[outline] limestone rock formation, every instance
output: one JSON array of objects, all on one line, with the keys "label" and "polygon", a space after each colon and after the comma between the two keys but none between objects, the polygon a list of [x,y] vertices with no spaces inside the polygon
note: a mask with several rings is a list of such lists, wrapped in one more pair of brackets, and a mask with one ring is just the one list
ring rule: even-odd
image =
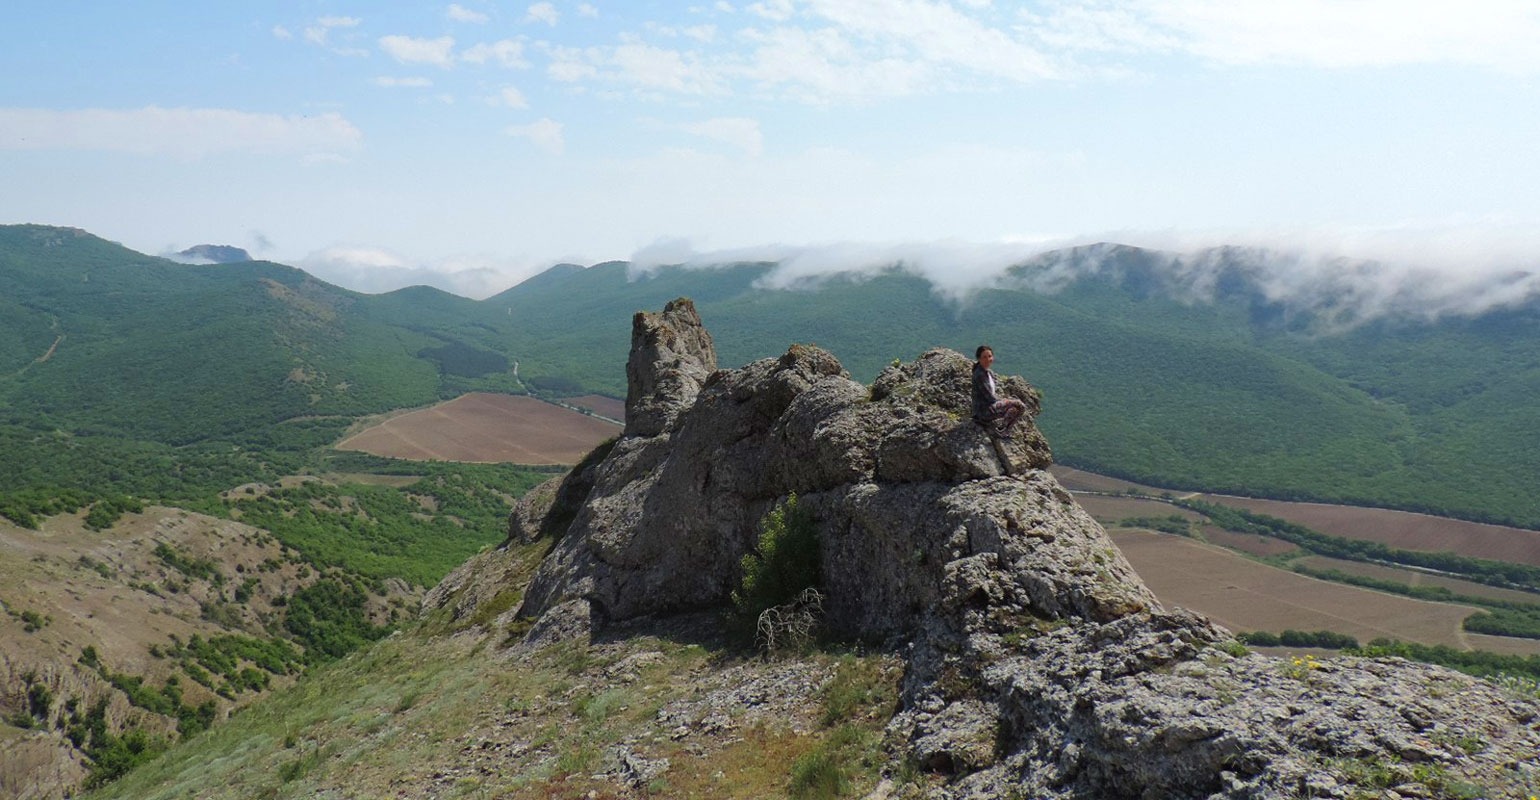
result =
[{"label": "limestone rock formation", "polygon": [[1477,786],[1495,796],[1526,796],[1540,786],[1540,703],[1446,669],[1398,661],[1345,658],[1301,666],[1243,652],[1226,631],[1190,612],[1163,609],[1100,527],[1046,471],[1052,456],[1034,422],[1039,394],[1017,377],[1004,379],[1001,392],[1027,402],[1030,412],[1009,438],[997,441],[967,417],[970,359],[939,349],[884,371],[869,388],[852,380],[830,353],[803,345],[735,370],[716,370],[714,349],[692,305],[682,300],[634,319],[626,434],[547,494],[559,499],[544,516],[535,507],[516,512],[515,535],[556,538],[517,612],[534,621],[530,642],[584,635],[611,621],[724,605],[765,514],[793,492],[818,521],[827,627],[838,635],[903,644],[908,662],[900,710],[887,729],[896,757],[949,777],[930,791],[934,798],[1136,798],[1351,797],[1382,788],[1383,764],[1417,764],[1420,785],[1397,788],[1402,796],[1453,796]]}]

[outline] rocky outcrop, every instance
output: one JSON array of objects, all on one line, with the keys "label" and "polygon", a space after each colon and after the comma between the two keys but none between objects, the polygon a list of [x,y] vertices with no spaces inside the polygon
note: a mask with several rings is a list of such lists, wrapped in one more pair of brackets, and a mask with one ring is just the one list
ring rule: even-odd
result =
[{"label": "rocky outcrop", "polygon": [[557,540],[529,587],[518,613],[534,621],[530,642],[583,635],[611,621],[723,605],[739,579],[740,559],[755,547],[757,527],[768,511],[794,493],[818,523],[827,626],[839,635],[907,644],[902,706],[888,728],[897,756],[948,778],[930,790],[933,797],[1135,798],[1348,796],[1385,786],[1386,775],[1408,776],[1400,794],[1435,796],[1479,787],[1495,796],[1540,783],[1540,704],[1448,670],[1391,660],[1337,659],[1296,665],[1245,653],[1226,632],[1193,613],[1163,610],[1103,531],[1046,470],[1052,454],[1035,426],[1039,394],[1018,378],[1006,378],[1000,391],[1027,403],[1030,412],[1009,438],[995,439],[967,417],[970,359],[940,349],[884,371],[870,388],[852,380],[831,354],[805,345],[735,370],[716,370],[714,349],[692,305],[682,300],[634,318],[626,433],[607,452],[557,486],[562,517],[525,513],[520,531],[545,531]]}]

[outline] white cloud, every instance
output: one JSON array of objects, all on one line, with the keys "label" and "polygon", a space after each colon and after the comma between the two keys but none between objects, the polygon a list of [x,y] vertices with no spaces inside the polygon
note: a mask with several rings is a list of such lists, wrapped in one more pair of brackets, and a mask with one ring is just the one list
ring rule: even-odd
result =
[{"label": "white cloud", "polygon": [[646,89],[659,89],[688,94],[704,94],[725,91],[725,86],[720,77],[694,54],[660,48],[645,44],[621,44],[612,51],[606,62],[615,68],[614,78]]},{"label": "white cloud", "polygon": [[520,68],[529,67],[529,62],[523,58],[523,42],[511,39],[504,39],[491,43],[479,43],[465,50],[460,57],[465,62],[480,64],[490,62],[496,62],[507,68]]},{"label": "white cloud", "polygon": [[784,87],[795,97],[809,102],[824,103],[833,99],[908,95],[925,90],[934,78],[934,70],[921,62],[891,54],[863,54],[841,31],[831,28],[808,30],[788,26],[748,35],[756,46],[747,65],[736,71],[744,77],[769,88]]},{"label": "white cloud", "polygon": [[281,40],[290,40],[293,38],[293,34],[288,29],[281,25],[274,25],[271,31],[273,36]]},{"label": "white cloud", "polygon": [[734,13],[735,9],[732,4],[724,0],[718,0],[714,5],[715,10],[722,13]]},{"label": "white cloud", "polygon": [[446,11],[447,17],[452,21],[476,24],[485,24],[491,19],[487,14],[468,9],[456,3],[449,5]]},{"label": "white cloud", "polygon": [[869,0],[862,2],[847,0],[810,0],[810,12],[833,23],[859,41],[874,43],[878,51],[896,51],[904,57],[930,66],[1023,82],[1060,77],[1061,70],[1049,57],[1032,45],[1014,37],[1008,31],[990,26],[947,3],[930,0]]},{"label": "white cloud", "polygon": [[425,77],[406,77],[402,78],[386,76],[381,76],[374,79],[374,83],[379,86],[389,88],[430,88],[433,84],[431,80]]},{"label": "white cloud", "polygon": [[216,153],[235,152],[270,154],[336,154],[356,149],[362,138],[361,131],[336,112],[310,116],[286,116],[219,109],[166,108],[152,107],[130,110],[91,109],[70,111],[16,108],[0,109],[0,150],[26,150],[41,149],[106,151],[198,158]]},{"label": "white cloud", "polygon": [[705,43],[710,43],[716,39],[717,29],[714,25],[706,24],[704,25],[694,26],[683,29],[683,34],[698,41]]},{"label": "white cloud", "polygon": [[597,76],[598,71],[592,62],[601,59],[600,51],[596,48],[585,50],[570,47],[556,46],[547,46],[547,50],[550,60],[547,67],[547,74],[553,80],[566,83],[574,83]]},{"label": "white cloud", "polygon": [[330,32],[336,28],[350,28],[357,27],[361,22],[361,18],[338,16],[319,17],[313,25],[305,27],[304,34],[305,39],[314,44],[324,46],[328,44]]},{"label": "white cloud", "polygon": [[795,9],[792,0],[767,0],[763,2],[754,2],[745,7],[748,12],[770,20],[779,21],[786,21],[793,16]]},{"label": "white cloud", "polygon": [[1270,64],[1327,68],[1378,67],[1417,64],[1467,65],[1530,74],[1540,70],[1540,49],[1532,45],[1540,36],[1540,6],[1526,0],[1487,0],[1462,6],[1428,2],[1303,0],[1282,4],[1265,0],[1142,0],[1132,3],[1111,3],[1106,0],[1072,0],[1031,21],[1043,27],[1048,37],[1101,44],[1099,49],[1162,50],[1175,48],[1223,66]]},{"label": "white cloud", "polygon": [[505,86],[492,101],[495,104],[517,109],[523,109],[528,108],[527,98],[519,89],[513,86]]},{"label": "white cloud", "polygon": [[503,130],[506,134],[527,139],[537,147],[542,150],[553,155],[562,155],[565,147],[563,131],[563,125],[548,118],[543,118],[531,124],[510,126]]},{"label": "white cloud", "polygon": [[763,138],[758,121],[747,118],[714,118],[696,123],[686,123],[675,126],[678,130],[705,138],[726,143],[738,148],[748,155],[757,156],[763,152]]},{"label": "white cloud", "polygon": [[551,2],[539,2],[528,6],[525,22],[543,22],[548,25],[553,26],[557,25],[560,15],[558,11]]},{"label": "white cloud", "polygon": [[578,12],[580,16],[588,18],[595,18],[599,17],[599,12],[597,8],[588,3],[583,3],[578,6]]},{"label": "white cloud", "polygon": [[726,93],[729,87],[725,76],[697,53],[664,48],[636,41],[629,41],[619,45],[605,48],[595,47],[583,49],[554,46],[547,47],[550,58],[546,73],[554,80],[570,83],[593,79],[630,86],[640,90],[669,92],[693,95]]},{"label": "white cloud", "polygon": [[438,37],[433,39],[412,37],[399,35],[392,35],[379,38],[379,47],[401,63],[422,63],[447,68],[453,65],[453,55],[454,39],[449,36]]},{"label": "white cloud", "polygon": [[388,292],[412,286],[428,286],[473,299],[484,299],[507,289],[548,267],[551,262],[480,254],[451,256],[424,263],[415,263],[387,248],[367,245],[337,245],[313,252],[297,261],[296,265],[319,278],[355,291],[370,293]]}]

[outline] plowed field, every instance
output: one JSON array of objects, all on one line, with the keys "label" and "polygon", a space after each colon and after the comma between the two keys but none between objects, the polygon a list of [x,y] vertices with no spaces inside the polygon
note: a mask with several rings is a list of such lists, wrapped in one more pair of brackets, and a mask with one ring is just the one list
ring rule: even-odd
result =
[{"label": "plowed field", "polygon": [[[1201,612],[1234,631],[1329,630],[1353,636],[1365,643],[1379,636],[1466,649],[1476,646],[1491,648],[1490,637],[1481,637],[1480,645],[1460,627],[1464,618],[1476,612],[1476,608],[1416,600],[1313,579],[1252,561],[1219,547],[1176,536],[1124,529],[1112,531],[1113,539],[1163,604],[1180,606]],[[1507,652],[1540,653],[1540,641],[1508,639],[1502,642]]]},{"label": "plowed field", "polygon": [[479,393],[471,393],[433,407],[395,416],[340,442],[336,448],[401,459],[540,465],[574,464],[598,444],[620,433],[620,425],[527,397]]},{"label": "plowed field", "polygon": [[1540,566],[1540,532],[1393,510],[1322,504],[1241,498],[1202,494],[1199,498],[1285,519],[1331,535],[1380,542],[1395,548],[1433,552],[1448,551],[1467,556]]}]

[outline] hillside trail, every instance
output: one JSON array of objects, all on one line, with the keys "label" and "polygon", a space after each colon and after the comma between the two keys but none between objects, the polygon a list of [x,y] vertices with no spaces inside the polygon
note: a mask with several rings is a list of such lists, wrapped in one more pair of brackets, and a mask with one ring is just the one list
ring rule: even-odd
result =
[{"label": "hillside trail", "polygon": [[56,352],[59,346],[67,336],[63,334],[59,334],[45,352],[31,362],[23,366],[13,374],[13,377],[20,377],[26,374],[33,366],[45,363],[51,359]]}]

